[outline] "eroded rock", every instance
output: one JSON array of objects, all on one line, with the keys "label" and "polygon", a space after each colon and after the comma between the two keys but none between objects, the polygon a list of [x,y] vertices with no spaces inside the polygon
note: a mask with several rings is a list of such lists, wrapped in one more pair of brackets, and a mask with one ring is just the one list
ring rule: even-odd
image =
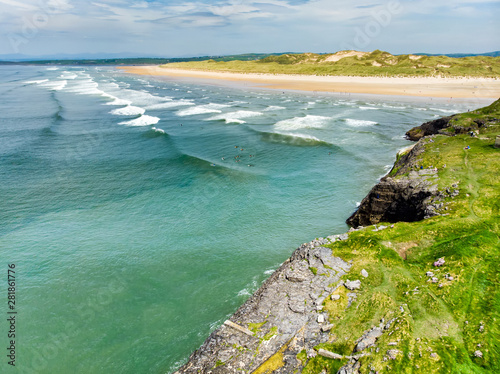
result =
[{"label": "eroded rock", "polygon": [[374,346],[376,341],[383,333],[383,329],[379,327],[374,327],[374,328],[370,330],[361,337],[358,341],[354,351],[359,352],[365,350],[366,348]]},{"label": "eroded rock", "polygon": [[[283,353],[283,366],[275,374],[284,374],[292,372],[301,364],[295,358],[304,349],[310,353],[317,344],[328,342],[328,332],[334,326],[327,323],[327,315],[323,313],[318,314],[317,309],[339,283],[341,277],[349,271],[351,265],[332,254],[332,250],[321,246],[323,239],[301,245],[287,261],[266,280],[259,290],[229,319],[246,330],[250,323],[266,323],[257,330],[256,336],[250,336],[225,324],[212,333],[199,350],[192,354],[187,364],[179,369],[177,373],[230,373],[253,372],[266,360],[280,349],[287,346]],[[270,332],[273,327],[277,333],[269,340],[262,340],[265,334]],[[221,361],[225,364],[216,367],[216,363]],[[318,271],[312,272],[313,266]]]},{"label": "eroded rock", "polygon": [[356,290],[361,288],[361,281],[359,280],[349,281],[351,280],[346,280],[346,282],[344,284],[345,287],[350,290]]}]

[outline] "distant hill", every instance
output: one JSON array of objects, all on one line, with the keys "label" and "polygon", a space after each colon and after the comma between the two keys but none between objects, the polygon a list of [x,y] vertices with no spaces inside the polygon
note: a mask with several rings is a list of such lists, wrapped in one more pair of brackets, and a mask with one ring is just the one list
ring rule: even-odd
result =
[{"label": "distant hill", "polygon": [[[19,55],[8,55],[0,56],[0,64],[17,64],[30,65],[34,64],[69,65],[155,65],[178,62],[201,61],[211,60],[218,61],[250,61],[257,60],[274,55],[280,55],[285,53],[250,53],[245,54],[222,56],[211,56],[189,57],[172,58],[150,57],[123,57],[101,58],[81,58],[77,57],[57,58],[50,56],[44,58],[30,59],[25,56]],[[293,55],[293,52],[286,52],[286,54]]]},{"label": "distant hill", "polygon": [[437,54],[419,53],[415,53],[415,55],[434,56],[445,56],[455,58],[471,57],[476,56],[480,56],[499,57],[500,55],[500,51],[497,51],[493,52],[478,54],[459,53],[451,54]]}]

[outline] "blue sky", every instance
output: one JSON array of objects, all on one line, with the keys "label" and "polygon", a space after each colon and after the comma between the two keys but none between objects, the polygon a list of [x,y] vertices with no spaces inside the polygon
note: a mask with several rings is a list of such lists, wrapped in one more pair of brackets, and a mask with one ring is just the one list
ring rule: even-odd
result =
[{"label": "blue sky", "polygon": [[166,57],[233,54],[251,52],[333,52],[344,49],[371,50],[380,49],[395,53],[427,52],[431,53],[482,52],[500,50],[500,0],[388,0],[195,0],[191,1],[169,0],[128,1],[124,0],[0,0],[0,55],[20,53],[28,56],[67,54],[102,54],[126,53],[138,56],[162,56]]}]

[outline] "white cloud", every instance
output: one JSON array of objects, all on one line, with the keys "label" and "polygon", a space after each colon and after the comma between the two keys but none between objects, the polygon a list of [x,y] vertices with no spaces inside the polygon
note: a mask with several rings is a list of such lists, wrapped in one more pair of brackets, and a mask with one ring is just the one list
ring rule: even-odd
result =
[{"label": "white cloud", "polygon": [[23,10],[36,10],[37,8],[38,7],[28,4],[26,4],[16,0],[0,0],[0,4],[1,3],[8,6]]},{"label": "white cloud", "polygon": [[[145,48],[149,44],[152,52],[156,52],[156,46],[175,37],[179,40],[175,48],[190,50],[193,55],[202,46],[207,51],[213,46],[205,41],[213,39],[213,43],[220,48],[227,48],[227,52],[247,46],[253,50],[307,50],[334,51],[342,42],[353,38],[356,28],[362,28],[373,19],[373,12],[384,12],[393,0],[221,0],[159,0],[155,1],[135,0],[96,0],[90,2],[83,0],[0,0],[2,33],[21,33],[26,23],[39,13],[47,12],[50,16],[43,26],[44,35],[55,40],[81,40],[83,35],[92,40],[119,40],[129,48]],[[391,45],[409,45],[400,37],[418,30],[421,35],[418,45],[444,45],[443,40],[468,36],[467,41],[474,36],[484,42],[482,35],[494,35],[483,31],[487,24],[494,28],[495,11],[500,5],[500,0],[456,0],[449,2],[430,0],[399,0],[401,10],[392,17],[390,22],[369,47],[390,49]],[[466,30],[460,30],[456,25],[465,22],[471,26]],[[140,46],[134,45],[138,34],[146,43]],[[195,40],[205,40],[204,44],[197,45]],[[57,49],[58,45],[54,42],[52,49]],[[95,48],[90,44],[85,48]]]}]

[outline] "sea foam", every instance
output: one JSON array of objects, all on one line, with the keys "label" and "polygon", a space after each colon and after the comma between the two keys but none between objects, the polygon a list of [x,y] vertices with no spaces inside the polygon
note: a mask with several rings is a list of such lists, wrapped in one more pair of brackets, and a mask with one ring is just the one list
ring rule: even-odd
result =
[{"label": "sea foam", "polygon": [[203,114],[214,113],[221,113],[221,109],[225,108],[230,107],[230,105],[224,104],[219,104],[209,103],[211,104],[207,104],[195,106],[187,109],[181,110],[176,113],[179,116],[187,116]]},{"label": "sea foam", "polygon": [[54,90],[57,91],[61,90],[66,87],[67,83],[67,81],[65,80],[61,80],[59,81],[48,81],[40,83],[39,86],[46,88],[50,90]]},{"label": "sea foam", "polygon": [[112,95],[106,95],[106,97],[107,97],[113,100],[104,104],[107,105],[111,105],[118,106],[127,105],[131,105],[132,103],[132,102],[128,100],[120,99]]},{"label": "sea foam", "polygon": [[225,113],[208,118],[207,120],[225,120],[226,123],[244,123],[246,122],[241,119],[259,116],[260,116],[264,113],[259,112],[249,111],[245,111],[241,111],[231,112]]},{"label": "sea foam", "polygon": [[163,129],[154,127],[152,127],[152,130],[159,133],[164,134],[166,133]]},{"label": "sea foam", "polygon": [[274,125],[276,129],[281,130],[291,131],[300,129],[313,128],[324,128],[332,118],[328,117],[311,115],[308,115],[304,117],[297,117],[281,121],[278,122]]},{"label": "sea foam", "polygon": [[285,110],[286,108],[282,106],[269,106],[265,109],[264,110],[265,112],[272,111],[274,111]]},{"label": "sea foam", "polygon": [[85,78],[83,79],[75,80],[74,84],[66,91],[82,95],[105,95],[105,92],[97,88],[100,85],[91,78]]},{"label": "sea foam", "polygon": [[43,80],[36,80],[26,81],[23,83],[28,84],[39,84],[44,82],[48,82],[50,80],[46,79],[41,79]]},{"label": "sea foam", "polygon": [[136,127],[154,125],[158,123],[160,119],[160,118],[152,116],[147,115],[143,115],[138,118],[131,120],[118,123],[124,125],[128,126],[132,126]]},{"label": "sea foam", "polygon": [[153,104],[146,106],[147,111],[148,110],[153,110],[164,109],[173,108],[181,106],[192,106],[196,105],[193,102],[185,100],[180,100],[178,101],[169,101],[161,103]]},{"label": "sea foam", "polygon": [[444,109],[438,108],[429,108],[429,110],[438,111],[442,112],[443,113],[457,113],[457,110]]},{"label": "sea foam", "polygon": [[73,80],[77,78],[78,76],[79,75],[66,71],[64,71],[59,78],[62,79],[66,79]]},{"label": "sea foam", "polygon": [[348,119],[345,119],[346,124],[352,127],[359,127],[372,126],[377,124],[377,122],[365,120],[361,120],[346,118]]},{"label": "sea foam", "polygon": [[145,109],[140,107],[129,105],[127,105],[127,106],[110,111],[111,114],[116,115],[122,115],[126,116],[137,115],[141,115],[145,113]]}]

